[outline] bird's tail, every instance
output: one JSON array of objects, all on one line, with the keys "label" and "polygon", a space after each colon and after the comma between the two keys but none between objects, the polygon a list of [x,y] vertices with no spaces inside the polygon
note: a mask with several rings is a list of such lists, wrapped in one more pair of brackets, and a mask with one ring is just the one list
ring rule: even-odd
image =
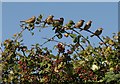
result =
[{"label": "bird's tail", "polygon": [[81,33],[82,30],[85,30],[83,28],[79,28]]},{"label": "bird's tail", "polygon": [[89,36],[91,37],[95,36],[93,35]]},{"label": "bird's tail", "polygon": [[80,30],[80,31],[81,32],[83,29]]},{"label": "bird's tail", "polygon": [[43,27],[45,27],[46,23],[45,21],[43,24]]},{"label": "bird's tail", "polygon": [[25,22],[25,20],[21,20],[23,21],[19,21],[21,22]]}]

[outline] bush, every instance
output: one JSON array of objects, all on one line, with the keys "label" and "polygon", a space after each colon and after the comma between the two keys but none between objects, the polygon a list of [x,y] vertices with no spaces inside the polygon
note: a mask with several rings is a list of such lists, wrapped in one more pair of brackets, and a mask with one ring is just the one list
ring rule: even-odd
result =
[{"label": "bush", "polygon": [[[113,37],[113,38],[107,37],[109,36],[103,36],[102,39],[98,33],[98,35],[95,33],[87,29],[81,28],[82,26],[78,28],[76,26],[78,23],[75,24],[71,19],[67,24],[63,26],[63,24],[64,18],[59,20],[53,20],[53,15],[51,20],[50,16],[44,20],[42,15],[41,15],[36,18],[35,16],[33,20],[34,21],[22,21],[21,26],[22,29],[20,33],[13,35],[15,36],[11,39],[7,39],[3,42],[1,46],[2,56],[1,60],[2,74],[2,78],[1,83],[6,83],[17,84],[21,83],[28,84],[28,83],[33,84],[43,84],[41,83],[48,84],[59,84],[63,83],[76,84],[78,83],[83,84],[87,84],[91,83],[95,84],[99,82],[101,83],[112,84],[110,83],[118,84],[120,81],[120,44],[119,40],[120,32],[115,34],[114,32]],[[43,28],[50,26],[52,25],[53,30],[55,33],[55,35],[49,39],[45,38],[47,40],[46,42],[42,44],[38,44],[38,43],[34,44],[31,49],[27,49],[29,47],[23,44],[22,33],[26,30],[30,31],[33,36],[34,34],[33,30],[34,30],[36,26],[40,26],[38,27]],[[95,47],[91,45],[89,38],[82,35],[83,34],[80,33],[84,31],[86,31],[92,34],[100,39],[100,43],[96,46]],[[57,45],[53,45],[56,50],[57,48],[57,55],[54,55],[50,49],[42,47],[45,43],[50,42],[51,41],[59,43]],[[56,40],[55,37],[59,38],[57,39],[61,39],[64,37],[69,39],[72,38],[72,43],[70,44],[66,44],[65,42],[61,42]]]}]

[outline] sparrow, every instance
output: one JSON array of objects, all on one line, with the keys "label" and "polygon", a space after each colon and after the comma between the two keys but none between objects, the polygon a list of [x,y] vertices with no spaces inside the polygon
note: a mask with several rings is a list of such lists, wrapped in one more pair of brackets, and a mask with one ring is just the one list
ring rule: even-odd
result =
[{"label": "sparrow", "polygon": [[86,22],[84,20],[80,20],[80,21],[76,23],[74,27],[77,28],[78,28],[82,27],[84,22]]},{"label": "sparrow", "polygon": [[57,27],[63,25],[64,19],[62,16],[60,19],[54,19],[53,22],[53,28],[54,26],[53,30]]},{"label": "sparrow", "polygon": [[64,20],[65,19],[61,17],[60,19],[54,19],[53,22],[53,27],[54,25],[57,26],[63,25]]},{"label": "sparrow", "polygon": [[102,32],[103,28],[98,28],[92,36],[91,34],[91,37],[95,36],[99,36]]},{"label": "sparrow", "polygon": [[53,23],[53,18],[54,16],[53,15],[49,15],[45,20],[43,26],[47,25],[45,24],[47,23],[49,25]]},{"label": "sparrow", "polygon": [[87,22],[84,27],[83,30],[88,30],[91,26],[92,21],[91,20]]},{"label": "sparrow", "polygon": [[30,23],[34,23],[36,19],[36,18],[37,17],[33,16],[27,20],[19,21],[21,22]]}]

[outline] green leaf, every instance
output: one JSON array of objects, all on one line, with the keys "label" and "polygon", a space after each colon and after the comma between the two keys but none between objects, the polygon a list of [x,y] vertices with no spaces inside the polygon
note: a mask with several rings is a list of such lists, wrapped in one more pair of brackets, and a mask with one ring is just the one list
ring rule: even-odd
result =
[{"label": "green leaf", "polygon": [[31,31],[32,37],[34,35],[33,31],[32,33]]},{"label": "green leaf", "polygon": [[84,43],[86,43],[86,39],[82,38],[81,42]]},{"label": "green leaf", "polygon": [[76,37],[76,34],[70,34],[71,37],[74,38]]},{"label": "green leaf", "polygon": [[42,19],[43,15],[42,16],[40,13],[39,18]]},{"label": "green leaf", "polygon": [[56,36],[60,39],[62,38],[62,34],[60,33]]},{"label": "green leaf", "polygon": [[23,38],[22,40],[19,41],[22,42],[23,42]]},{"label": "green leaf", "polygon": [[49,49],[46,47],[42,49],[45,50],[45,51]]},{"label": "green leaf", "polygon": [[54,58],[55,59],[57,57],[52,54],[50,54],[50,58]]},{"label": "green leaf", "polygon": [[41,22],[41,18],[37,18],[38,23],[40,20]]},{"label": "green leaf", "polygon": [[116,79],[120,79],[120,74],[116,74],[115,77]]},{"label": "green leaf", "polygon": [[73,42],[76,43],[78,42],[77,36],[76,38],[73,38]]},{"label": "green leaf", "polygon": [[75,24],[73,20],[70,20],[69,23],[70,24],[74,25]]},{"label": "green leaf", "polygon": [[19,70],[18,65],[14,65],[14,70],[18,71]]},{"label": "green leaf", "polygon": [[41,29],[39,29],[39,32],[41,32]]},{"label": "green leaf", "polygon": [[36,24],[40,24],[40,22],[36,21]]}]

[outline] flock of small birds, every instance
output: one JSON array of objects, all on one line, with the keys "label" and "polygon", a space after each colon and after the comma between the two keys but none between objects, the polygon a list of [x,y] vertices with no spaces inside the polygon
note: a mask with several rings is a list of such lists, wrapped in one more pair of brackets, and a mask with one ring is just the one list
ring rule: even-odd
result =
[{"label": "flock of small birds", "polygon": [[[60,19],[54,19],[54,16],[53,15],[49,15],[45,20],[43,26],[47,25],[45,24],[51,25],[49,24],[53,24],[54,28],[60,25],[63,25],[64,19],[62,16]],[[85,21],[83,20],[78,21],[76,24],[71,20],[67,25],[66,23],[66,26],[70,26],[69,27],[73,25],[74,25],[74,28],[81,28],[83,25]],[[35,15],[34,17],[33,15],[32,17],[26,20],[19,21],[21,22],[30,23],[34,23],[36,19]],[[92,22],[91,20],[89,21],[85,24],[85,25],[80,31],[84,30],[88,30],[91,26]],[[93,34],[92,36],[91,34],[91,37],[95,36],[99,36],[102,32],[103,28],[98,28]]]}]

